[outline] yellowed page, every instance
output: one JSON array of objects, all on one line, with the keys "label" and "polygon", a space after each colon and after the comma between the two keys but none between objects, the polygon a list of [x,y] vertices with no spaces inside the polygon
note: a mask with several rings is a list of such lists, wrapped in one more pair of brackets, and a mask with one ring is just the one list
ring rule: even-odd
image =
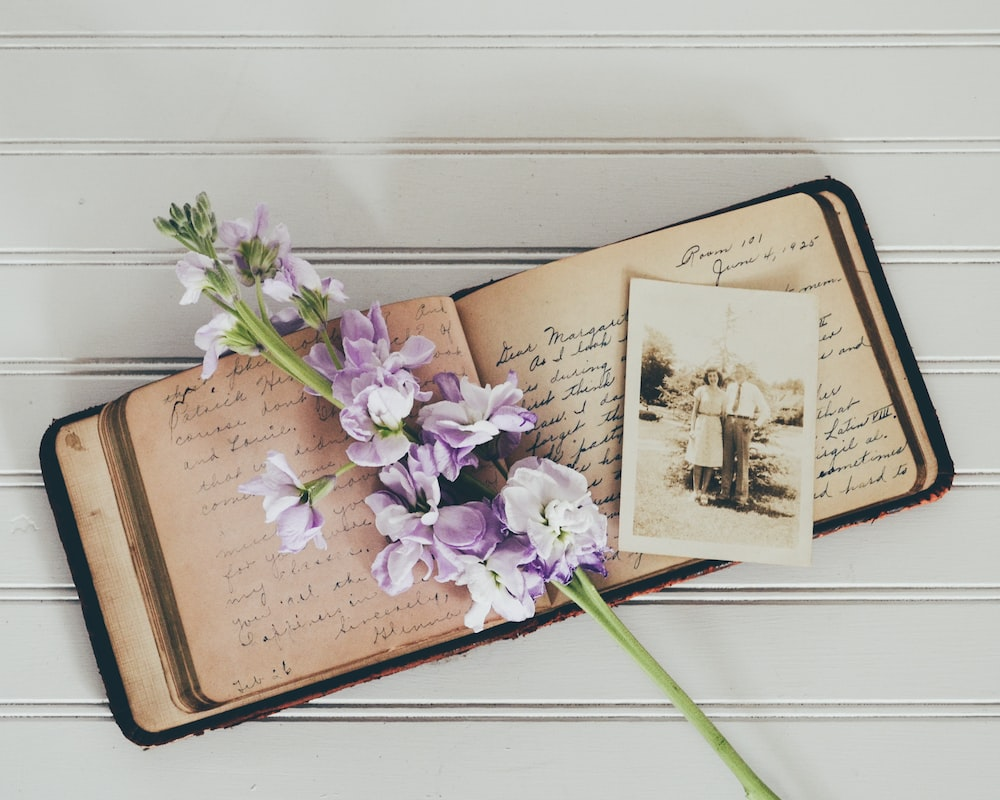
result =
[{"label": "yellowed page", "polygon": [[[318,507],[325,516],[326,551],[309,546],[299,554],[281,554],[273,525],[265,524],[260,498],[239,493],[236,488],[259,474],[269,449],[281,450],[305,481],[330,473],[346,464],[346,441],[332,408],[260,359],[226,358],[213,378],[202,382],[196,369],[133,392],[127,403],[128,422],[181,623],[201,693],[216,704],[235,702],[412,651],[463,634],[468,597],[464,589],[427,580],[399,597],[385,596],[369,573],[372,561],[385,543],[363,498],[380,487],[374,470],[349,471]],[[450,298],[433,298],[394,304],[384,309],[390,333],[401,341],[411,333],[423,334],[437,343],[439,356],[419,374],[423,381],[442,369],[466,374],[471,368],[466,345]]]},{"label": "yellowed page", "polygon": [[[122,684],[134,722],[142,730],[157,733],[195,721],[261,697],[248,697],[208,711],[193,713],[181,709],[173,700],[173,691],[164,672],[155,634],[145,609],[145,600],[131,561],[128,538],[116,510],[113,487],[106,469],[98,432],[97,416],[74,421],[61,430],[56,445],[56,451],[65,480],[68,495],[76,517],[80,538],[101,610],[101,617],[121,676]],[[293,684],[272,687],[271,694],[308,684],[312,680],[307,678]]]},{"label": "yellowed page", "polygon": [[[618,516],[629,281],[634,277],[741,288],[815,293],[820,313],[814,497],[814,519],[822,521],[911,493],[921,487],[919,440],[906,438],[908,431],[895,410],[892,371],[883,374],[879,361],[893,361],[896,351],[878,353],[871,320],[863,320],[856,299],[857,245],[836,217],[829,219],[818,201],[808,194],[792,194],[590,251],[512,277],[462,298],[457,304],[482,381],[496,382],[514,368],[519,374],[527,405],[539,415],[538,429],[523,440],[521,453],[552,458],[586,473],[594,497],[611,517],[613,547]],[[612,584],[662,570],[678,562],[619,553],[613,567]]]},{"label": "yellowed page", "polygon": [[129,554],[127,542],[116,510],[113,489],[106,469],[95,416],[76,421],[60,431],[56,451],[65,481],[68,496],[77,518],[80,538],[114,656],[118,664],[125,692],[136,723],[147,730],[161,730],[183,722],[183,715],[171,702],[151,628],[144,610],[143,600]]}]

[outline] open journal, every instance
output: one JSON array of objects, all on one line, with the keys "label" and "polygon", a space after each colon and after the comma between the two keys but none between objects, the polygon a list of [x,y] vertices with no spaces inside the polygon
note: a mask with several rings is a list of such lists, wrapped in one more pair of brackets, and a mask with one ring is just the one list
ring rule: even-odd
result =
[{"label": "open journal", "polygon": [[[207,382],[194,369],[157,381],[108,404],[52,423],[41,445],[43,473],[115,718],[129,739],[147,745],[256,717],[347,685],[520,632],[572,612],[558,595],[540,599],[537,616],[526,623],[489,623],[482,634],[471,634],[462,624],[468,601],[463,589],[428,581],[395,598],[381,593],[370,574],[371,561],[384,544],[363,498],[378,488],[374,471],[354,470],[321,503],[328,549],[280,555],[273,527],[265,523],[258,499],[236,489],[260,471],[269,449],[281,449],[306,481],[344,465],[346,442],[332,409],[262,360],[229,355]],[[520,453],[548,457],[584,472],[594,499],[609,516],[612,547],[619,510],[629,281],[633,278],[814,294],[818,299],[819,382],[815,406],[814,531],[820,533],[939,496],[951,485],[952,466],[938,423],[892,302],[857,203],[847,187],[830,180],[802,185],[726,210],[545,265],[455,296],[416,299],[383,307],[392,336],[424,335],[437,343],[437,357],[420,375],[422,381],[445,369],[497,385],[514,369],[539,425],[521,441]],[[715,562],[616,552],[601,588],[611,602],[720,566]],[[309,347],[311,334],[299,333],[296,346]]]}]

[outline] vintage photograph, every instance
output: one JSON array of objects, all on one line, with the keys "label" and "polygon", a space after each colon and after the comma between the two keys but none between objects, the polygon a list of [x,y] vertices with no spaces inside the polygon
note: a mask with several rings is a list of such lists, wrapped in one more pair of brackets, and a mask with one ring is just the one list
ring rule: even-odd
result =
[{"label": "vintage photograph", "polygon": [[720,560],[791,564],[808,564],[811,552],[818,313],[815,298],[807,294],[700,286],[636,279],[631,282],[627,355],[620,545],[624,551]]}]

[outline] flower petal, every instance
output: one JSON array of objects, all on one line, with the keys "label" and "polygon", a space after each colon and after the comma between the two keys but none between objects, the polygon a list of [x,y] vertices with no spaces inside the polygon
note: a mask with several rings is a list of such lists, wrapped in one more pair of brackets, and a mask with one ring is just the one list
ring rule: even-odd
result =
[{"label": "flower petal", "polygon": [[410,442],[404,433],[391,436],[383,437],[377,435],[368,442],[354,441],[347,449],[347,455],[357,466],[376,467],[385,466],[400,460],[408,451]]}]

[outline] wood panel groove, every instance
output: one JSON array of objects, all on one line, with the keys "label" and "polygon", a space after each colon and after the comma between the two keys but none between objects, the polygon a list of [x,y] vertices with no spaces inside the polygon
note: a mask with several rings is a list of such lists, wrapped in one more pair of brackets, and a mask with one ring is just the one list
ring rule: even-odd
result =
[{"label": "wood panel groove", "polygon": [[480,50],[575,49],[591,50],[696,49],[821,49],[840,48],[863,49],[908,48],[992,48],[1000,46],[1000,30],[981,30],[911,31],[902,30],[817,32],[809,31],[705,31],[701,32],[631,31],[508,33],[429,32],[343,35],[331,34],[229,32],[224,30],[213,32],[142,33],[138,32],[32,33],[0,34],[0,49],[57,50],[132,50],[141,49],[174,50],[229,49],[245,50]]},{"label": "wood panel groove", "polygon": [[135,139],[0,139],[0,157],[64,156],[115,157],[188,157],[192,156],[293,158],[305,156],[406,157],[463,156],[554,157],[702,156],[783,155],[868,155],[975,154],[1000,152],[1000,139],[992,137],[951,137],[929,138],[886,137],[871,139],[845,137],[837,139],[778,139],[758,138],[722,139],[628,139],[579,140],[559,138],[489,139],[327,140],[223,140],[203,141]]},{"label": "wood panel groove", "polygon": [[[512,722],[549,722],[566,720],[617,721],[656,719],[667,721],[684,721],[684,717],[666,701],[604,701],[587,698],[571,701],[544,701],[492,700],[488,702],[439,700],[431,702],[411,701],[348,701],[327,697],[296,708],[284,710],[255,724],[290,722],[326,723],[345,722],[420,722],[443,721]],[[774,720],[853,720],[1000,719],[1000,701],[981,699],[937,701],[880,701],[876,700],[842,701],[729,701],[698,699],[698,703],[709,716],[717,720],[769,719]],[[40,718],[53,719],[112,719],[106,700],[32,700],[0,701],[0,720]]]}]

